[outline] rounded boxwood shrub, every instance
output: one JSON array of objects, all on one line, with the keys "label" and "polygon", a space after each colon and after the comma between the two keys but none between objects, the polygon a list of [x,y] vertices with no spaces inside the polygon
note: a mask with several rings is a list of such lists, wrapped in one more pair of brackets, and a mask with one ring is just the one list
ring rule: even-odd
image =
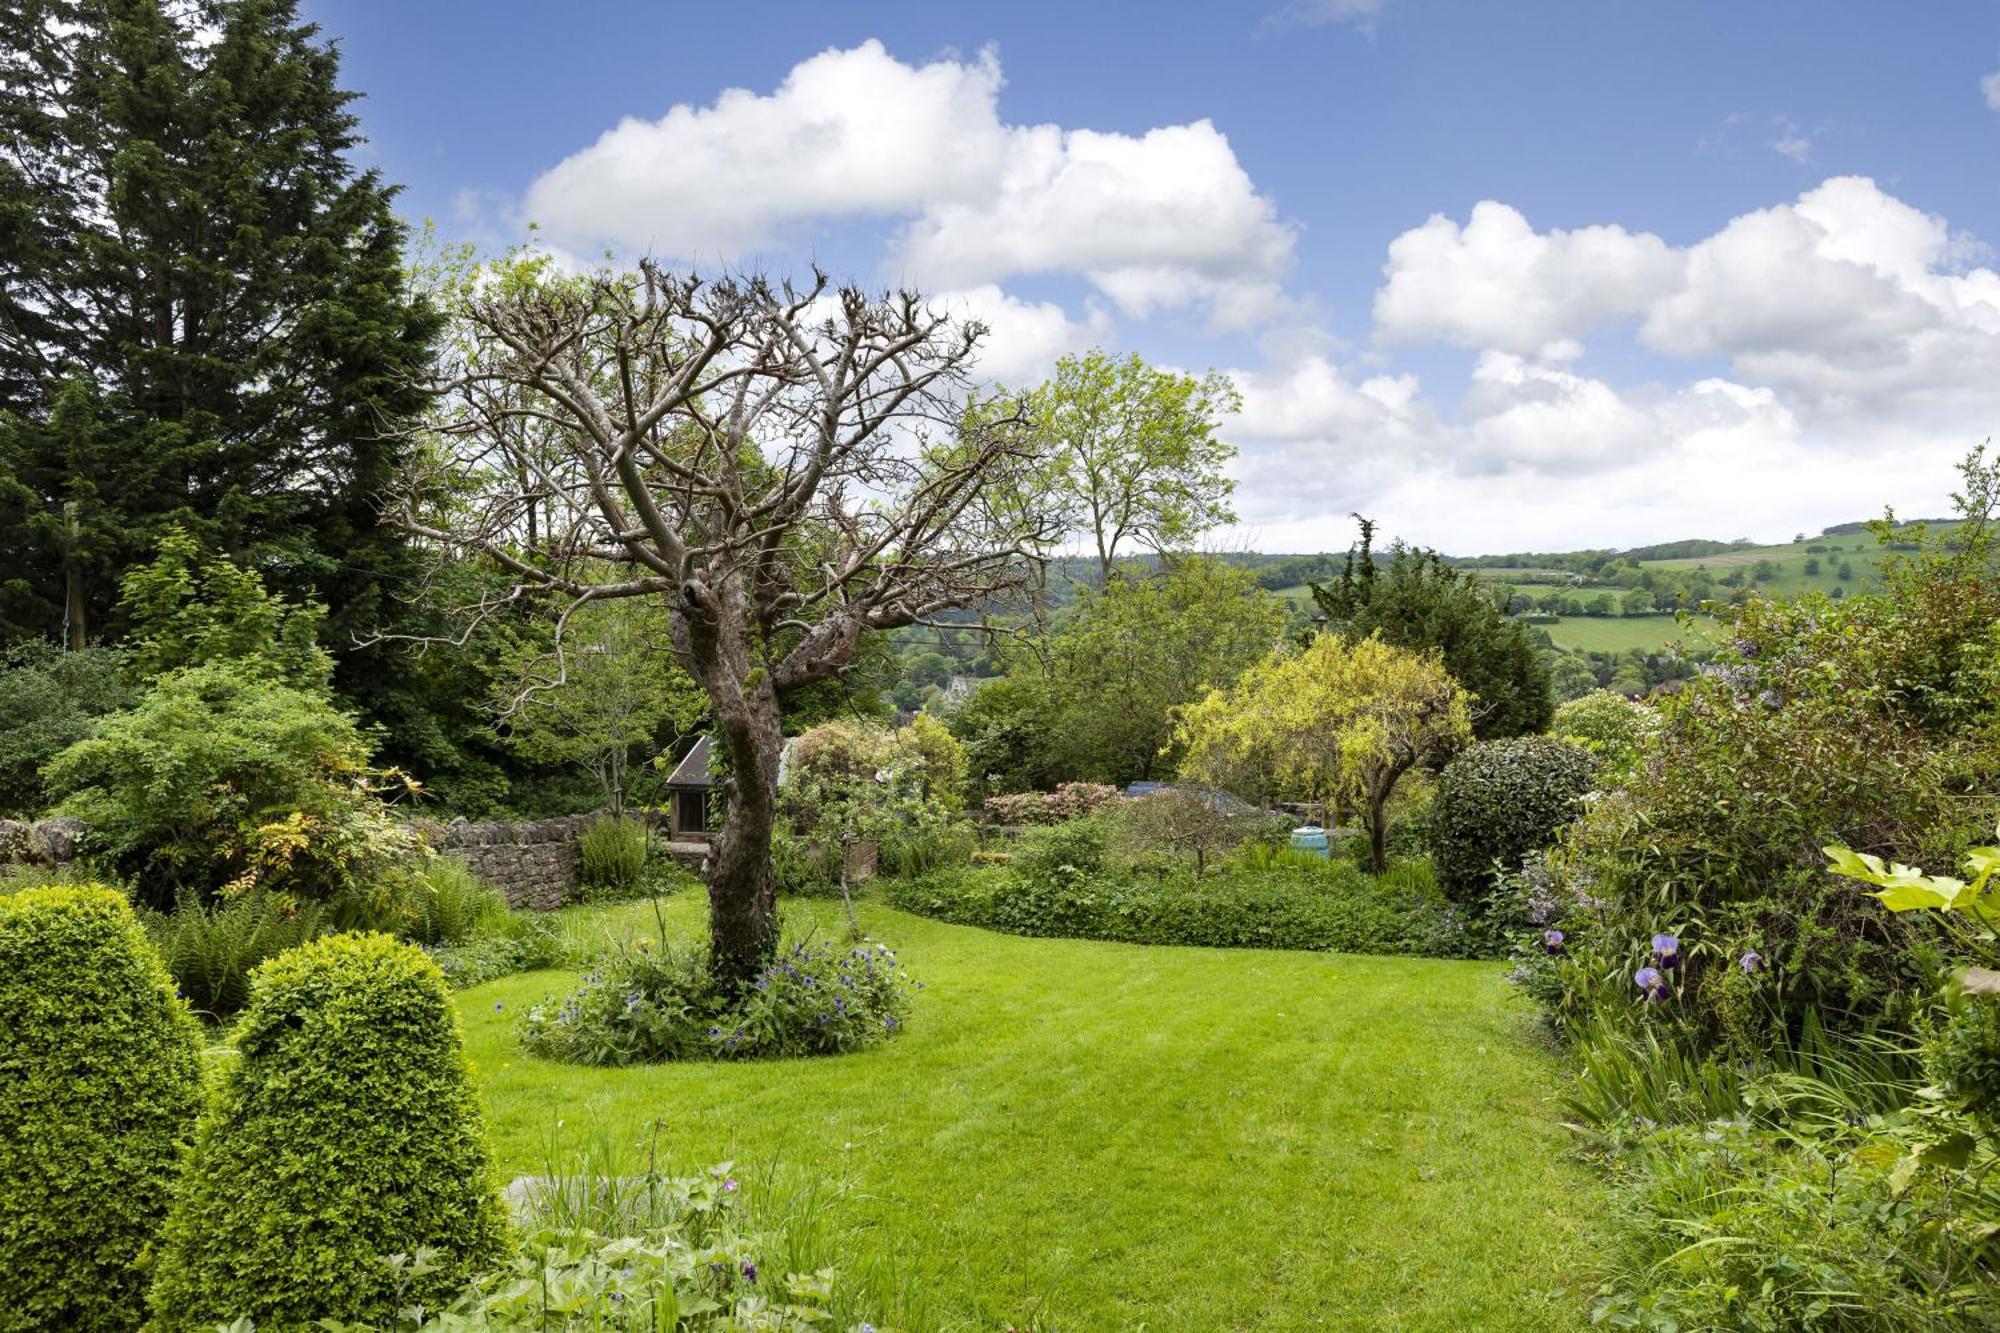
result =
[{"label": "rounded boxwood shrub", "polygon": [[1452,760],[1442,771],[1429,817],[1433,864],[1438,884],[1451,899],[1467,905],[1480,905],[1493,887],[1496,863],[1503,871],[1518,868],[1527,855],[1549,845],[1559,831],[1581,813],[1580,798],[1592,789],[1596,760],[1584,749],[1549,737],[1531,736],[1475,744]]},{"label": "rounded boxwood shrub", "polygon": [[0,896],[0,1330],[136,1329],[145,1313],[144,1258],[168,1210],[180,1170],[180,1147],[192,1131],[200,1104],[200,1030],[122,894],[96,886],[49,886]]},{"label": "rounded boxwood shrub", "polygon": [[[387,1324],[403,1305],[440,1308],[505,1250],[505,1217],[457,1023],[442,973],[422,951],[381,934],[324,936],[259,966],[235,1041],[240,1054],[199,1125],[186,1181],[167,1223],[152,1301],[158,1330],[204,1330],[247,1316],[260,1328],[300,1328],[325,1318]],[[391,1256],[429,1252],[427,1272],[391,1265]]]}]

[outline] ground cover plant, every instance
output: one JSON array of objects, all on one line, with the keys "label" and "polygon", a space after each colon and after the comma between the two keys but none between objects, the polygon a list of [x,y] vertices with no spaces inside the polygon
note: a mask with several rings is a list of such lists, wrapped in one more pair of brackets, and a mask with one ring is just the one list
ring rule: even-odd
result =
[{"label": "ground cover plant", "polygon": [[[502,1174],[541,1171],[552,1137],[599,1136],[626,1148],[656,1142],[677,1160],[756,1162],[790,1183],[838,1182],[823,1221],[842,1230],[839,1270],[886,1285],[900,1303],[867,1316],[883,1328],[1229,1327],[1251,1316],[1268,1326],[1543,1329],[1579,1326],[1592,1275],[1587,1220],[1596,1212],[1596,1184],[1571,1158],[1553,1101],[1554,1059],[1526,1036],[1497,964],[1027,939],[934,923],[863,900],[861,924],[911,960],[927,985],[908,1030],[894,1042],[837,1059],[584,1068],[539,1059],[518,1049],[519,1016],[567,978],[547,973],[508,978],[461,993],[460,1008]],[[564,910],[565,929],[638,941],[659,929],[648,904]],[[704,904],[683,895],[663,904],[669,934],[682,948],[700,939]],[[837,902],[792,903],[789,928],[837,932],[844,917]]]},{"label": "ground cover plant", "polygon": [[894,1036],[908,1019],[912,991],[918,987],[887,946],[863,940],[838,943],[808,939],[793,940],[737,994],[719,988],[701,948],[678,948],[662,927],[656,937],[622,944],[594,962],[575,992],[531,1006],[524,1015],[522,1048],[545,1058],[580,1064],[625,1065],[675,1060],[740,1059],[836,1054],[860,1049]]}]

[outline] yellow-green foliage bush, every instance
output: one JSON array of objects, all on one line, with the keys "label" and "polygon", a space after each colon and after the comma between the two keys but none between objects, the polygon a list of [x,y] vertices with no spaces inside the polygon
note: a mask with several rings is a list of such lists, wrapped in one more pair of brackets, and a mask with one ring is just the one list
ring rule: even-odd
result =
[{"label": "yellow-green foliage bush", "polygon": [[97,886],[48,886],[0,897],[0,1331],[136,1329],[145,1311],[143,1260],[166,1214],[179,1173],[179,1148],[192,1131],[200,1102],[199,1029],[122,894]]},{"label": "yellow-green foliage bush", "polygon": [[[260,966],[236,1040],[241,1053],[199,1126],[186,1182],[167,1224],[152,1301],[159,1331],[202,1330],[246,1316],[260,1328],[296,1329],[326,1318],[387,1324],[401,1304],[439,1308],[504,1252],[505,1218],[455,1016],[442,973],[423,952],[381,934],[325,936]],[[387,1258],[429,1252],[428,1271],[396,1273]]]}]

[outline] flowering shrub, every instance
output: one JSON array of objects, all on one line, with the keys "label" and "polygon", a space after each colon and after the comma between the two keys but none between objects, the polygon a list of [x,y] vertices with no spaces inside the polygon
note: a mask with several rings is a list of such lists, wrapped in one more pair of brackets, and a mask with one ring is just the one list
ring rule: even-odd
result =
[{"label": "flowering shrub", "polygon": [[887,946],[863,942],[850,947],[800,941],[781,951],[739,997],[718,990],[702,952],[655,949],[642,942],[603,960],[569,997],[534,1005],[524,1020],[520,1040],[528,1052],[571,1063],[617,1066],[678,1060],[758,1058],[832,1054],[858,1049],[893,1036],[906,1021],[913,991],[920,989]]},{"label": "flowering shrub", "polygon": [[1053,792],[1024,792],[988,797],[982,807],[988,822],[1006,825],[1055,824],[1089,815],[1118,800],[1118,789],[1109,785],[1084,782],[1061,783]]},{"label": "flowering shrub", "polygon": [[1619,785],[1633,772],[1644,744],[1661,726],[1656,710],[1609,690],[1597,690],[1558,706],[1549,730],[1555,737],[1589,751],[1599,758],[1599,780],[1611,785]]}]

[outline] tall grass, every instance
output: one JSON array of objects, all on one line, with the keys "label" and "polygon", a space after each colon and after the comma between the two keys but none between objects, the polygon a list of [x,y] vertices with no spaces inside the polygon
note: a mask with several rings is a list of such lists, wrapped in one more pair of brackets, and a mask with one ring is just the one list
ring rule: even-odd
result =
[{"label": "tall grass", "polygon": [[[937,1323],[921,1290],[901,1279],[893,1261],[856,1259],[858,1253],[879,1247],[855,1245],[857,1225],[841,1216],[853,1190],[847,1182],[817,1174],[788,1172],[772,1162],[746,1168],[727,1162],[695,1168],[672,1160],[662,1145],[658,1123],[647,1141],[623,1149],[601,1133],[567,1148],[551,1137],[541,1174],[519,1182],[509,1197],[520,1228],[575,1245],[597,1238],[670,1234],[694,1248],[725,1246],[729,1236],[754,1238],[758,1265],[771,1275],[834,1273],[826,1307],[832,1328],[854,1328],[865,1322],[911,1328],[934,1327]],[[724,1209],[713,1207],[718,1193],[726,1194]],[[552,1327],[592,1326],[558,1323]]]},{"label": "tall grass", "polygon": [[585,890],[605,894],[627,894],[636,892],[643,885],[650,842],[648,827],[639,820],[607,816],[594,821],[583,829],[579,839],[579,879]]}]

